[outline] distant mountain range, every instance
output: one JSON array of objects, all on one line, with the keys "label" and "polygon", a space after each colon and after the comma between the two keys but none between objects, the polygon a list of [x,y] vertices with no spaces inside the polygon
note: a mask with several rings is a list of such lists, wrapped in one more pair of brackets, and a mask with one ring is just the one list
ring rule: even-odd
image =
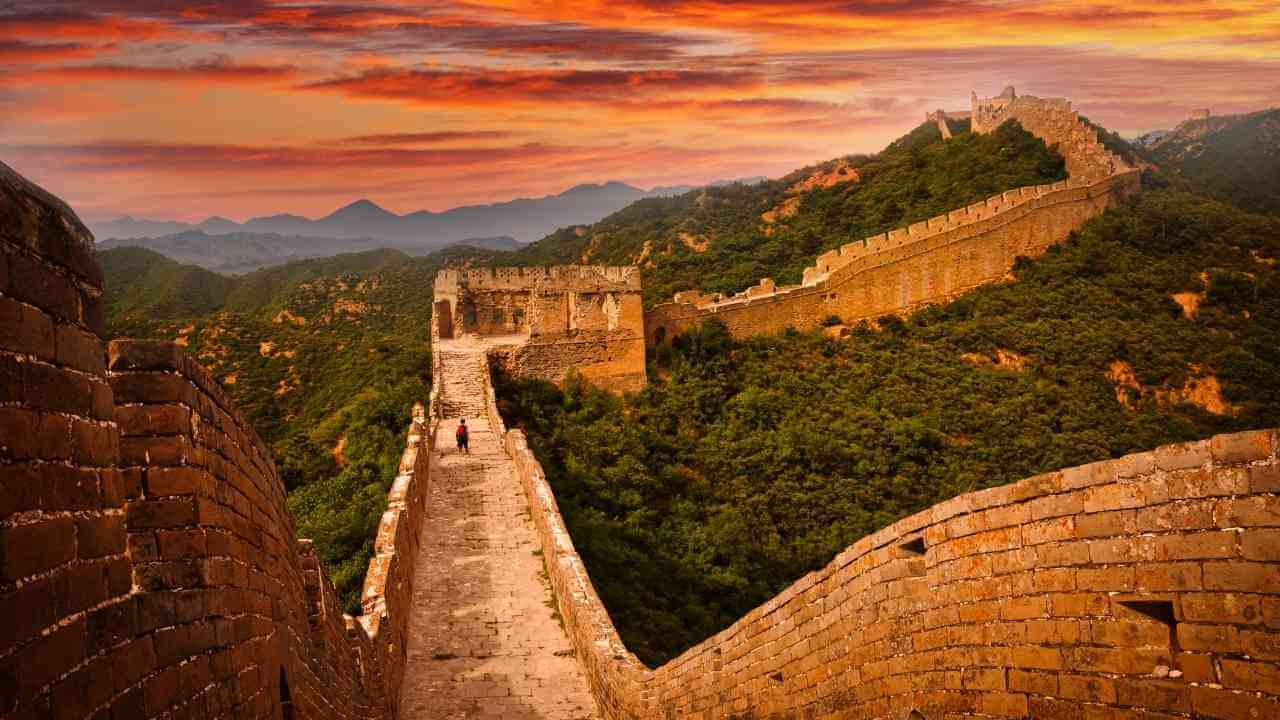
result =
[{"label": "distant mountain range", "polygon": [[[180,262],[224,273],[241,273],[297,260],[391,247],[413,255],[421,255],[453,245],[465,245],[492,250],[513,250],[567,226],[592,224],[642,199],[677,196],[691,191],[693,186],[659,187],[647,191],[621,182],[578,185],[558,195],[492,204],[461,207],[437,213],[426,210],[398,216],[369,200],[358,200],[320,219],[311,219],[289,213],[256,218],[240,223],[216,215],[196,224],[128,218],[90,225],[102,249],[131,246],[147,248]],[[715,182],[713,186],[760,183],[765,178],[747,178],[739,180]]]},{"label": "distant mountain range", "polygon": [[[368,200],[356,201],[323,218],[311,219],[290,213],[253,218],[241,224],[217,215],[195,224],[127,217],[90,226],[98,239],[155,238],[191,231],[200,231],[212,235],[235,233],[268,233],[280,235],[382,241],[385,246],[403,247],[410,246],[428,251],[471,238],[510,237],[521,243],[531,242],[567,225],[594,223],[638,200],[655,197],[670,197],[688,192],[693,186],[661,187],[645,190],[620,182],[579,185],[557,195],[533,199],[519,199],[501,203],[461,207],[441,212],[420,211],[399,216]],[[758,182],[762,178],[747,178],[744,183]]]},{"label": "distant mountain range", "polygon": [[[139,247],[154,251],[180,263],[193,265],[220,273],[238,274],[295,261],[384,248],[399,249],[411,255],[421,255],[443,247],[462,245],[491,250],[513,250],[523,246],[510,237],[469,238],[439,246],[419,246],[413,243],[367,238],[339,238],[247,232],[210,233],[202,229],[191,229],[152,238],[107,239],[98,243],[99,252],[121,247]],[[208,227],[207,221],[200,226]]]}]

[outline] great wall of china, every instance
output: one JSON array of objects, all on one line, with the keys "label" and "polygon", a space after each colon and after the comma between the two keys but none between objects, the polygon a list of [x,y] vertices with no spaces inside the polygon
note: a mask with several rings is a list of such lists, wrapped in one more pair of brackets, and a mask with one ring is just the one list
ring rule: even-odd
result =
[{"label": "great wall of china", "polygon": [[1013,190],[910,226],[846,244],[819,257],[813,267],[805,269],[801,285],[777,287],[771,278],[730,298],[690,291],[678,293],[672,301],[655,306],[645,314],[646,340],[653,347],[710,318],[719,319],[737,338],[791,328],[814,328],[833,316],[848,324],[889,314],[904,313],[957,296],[977,286],[1004,278],[1018,256],[1037,257],[1090,219],[1139,190],[1139,172],[1100,145],[1096,129],[1082,122],[1066,100],[1017,96],[1010,87],[1002,95],[987,99],[973,98],[970,113],[933,112],[927,117],[938,122],[944,136],[951,135],[944,120],[969,117],[975,132],[990,132],[1007,120],[1018,120],[1027,130],[1057,148],[1066,160],[1068,181]]},{"label": "great wall of china", "polygon": [[[864,538],[731,626],[658,669],[645,668],[623,645],[562,522],[551,487],[521,432],[502,425],[488,370],[491,353],[514,370],[557,380],[557,363],[586,359],[620,389],[635,383],[639,285],[626,270],[585,269],[472,274],[441,285],[433,326],[433,385],[428,404],[414,411],[404,455],[378,534],[358,619],[344,615],[308,541],[296,539],[281,480],[264,446],[209,373],[171,342],[104,340],[102,278],[87,231],[67,206],[0,164],[0,684],[0,716],[7,718],[416,718],[449,717],[947,720],[978,717],[1064,720],[1265,719],[1280,715],[1280,430],[1261,430],[1177,445],[1035,477],[948,500]],[[1107,155],[1065,152],[1074,178],[1102,176],[1010,203],[999,219],[1060,240],[1067,226],[1131,193],[1136,178]],[[543,313],[545,336],[527,364],[511,347],[507,312]],[[974,113],[975,129],[1015,113],[1036,134],[1033,103],[1010,97]],[[445,454],[437,438],[463,416],[475,427],[474,455]],[[826,259],[828,281],[866,257]],[[469,290],[478,290],[490,314],[466,317]],[[1061,191],[1070,212],[1034,202]]]}]

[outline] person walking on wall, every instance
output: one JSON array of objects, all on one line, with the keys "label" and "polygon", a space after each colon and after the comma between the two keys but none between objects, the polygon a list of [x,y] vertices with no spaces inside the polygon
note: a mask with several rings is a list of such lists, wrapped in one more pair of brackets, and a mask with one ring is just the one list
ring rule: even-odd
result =
[{"label": "person walking on wall", "polygon": [[468,435],[468,430],[465,418],[462,418],[456,432],[456,441],[459,452],[464,452],[469,454]]}]

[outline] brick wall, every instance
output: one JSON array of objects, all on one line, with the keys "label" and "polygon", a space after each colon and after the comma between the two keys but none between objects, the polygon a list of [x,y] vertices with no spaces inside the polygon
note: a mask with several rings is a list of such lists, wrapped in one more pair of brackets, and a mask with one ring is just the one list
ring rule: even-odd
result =
[{"label": "brick wall", "polygon": [[646,669],[623,645],[570,539],[543,471],[519,430],[504,436],[530,502],[560,613],[606,718],[862,718],[882,720],[981,718],[1035,718],[1039,720],[1160,720],[1191,717],[1249,720],[1280,716],[1280,431],[1266,430],[1225,435],[1028,478],[1018,483],[963,495],[900,521],[850,546],[822,570],[810,573],[730,627],[656,670]]},{"label": "brick wall", "polygon": [[644,338],[644,316],[638,267],[560,266],[553,267],[441,270],[434,281],[435,334],[449,339],[454,335],[501,336],[501,345],[488,341],[492,356],[513,376],[535,378],[560,383],[571,368],[597,386],[615,392],[640,390],[647,383]]},{"label": "brick wall", "polygon": [[423,410],[415,411],[407,448],[384,515],[358,620],[345,615],[309,541],[296,539],[281,480],[263,445],[209,373],[170,342],[114,341],[108,350],[103,341],[102,281],[91,238],[70,209],[0,164],[0,484],[0,716],[20,718],[282,717],[315,718],[393,718],[404,660],[403,645],[412,568],[416,557],[429,447]]},{"label": "brick wall", "polygon": [[108,700],[118,691],[111,657],[92,657],[88,650],[109,627],[118,607],[131,591],[130,565],[125,553],[123,476],[117,468],[120,449],[103,347],[102,274],[95,262],[91,235],[63,203],[0,164],[0,717],[71,716]]},{"label": "brick wall", "polygon": [[666,342],[706,319],[719,319],[738,338],[791,328],[816,328],[833,315],[848,324],[889,314],[909,313],[922,306],[945,301],[977,286],[1004,278],[1018,256],[1036,257],[1105,210],[1139,190],[1139,173],[1100,145],[1096,130],[1084,124],[1066,100],[1016,96],[1009,95],[980,101],[975,96],[971,117],[975,132],[990,132],[1008,120],[1019,120],[1029,132],[1058,148],[1067,161],[1070,181],[1007,191],[986,200],[910,226],[849,243],[823,254],[803,273],[803,284],[778,288],[769,278],[730,299],[687,292],[650,309],[645,316],[646,343],[652,346]]},{"label": "brick wall", "polygon": [[789,327],[814,329],[833,314],[847,324],[888,314],[907,313],[925,305],[942,302],[982,285],[1005,277],[1017,256],[1038,256],[1093,217],[1137,191],[1138,173],[1124,172],[1087,185],[1075,181],[1013,191],[950,214],[944,223],[941,219],[867,240],[872,252],[859,242],[822,258],[806,285],[778,288],[768,293],[748,291],[732,299],[697,304],[685,300],[657,305],[645,314],[646,341],[650,345],[663,344],[706,319],[719,319],[735,337],[777,332]]}]

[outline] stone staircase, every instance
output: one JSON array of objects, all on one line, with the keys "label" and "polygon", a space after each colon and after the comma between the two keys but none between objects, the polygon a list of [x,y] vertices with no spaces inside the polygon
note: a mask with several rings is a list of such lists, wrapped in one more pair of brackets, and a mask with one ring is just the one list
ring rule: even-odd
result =
[{"label": "stone staircase", "polygon": [[483,350],[467,347],[450,348],[457,343],[442,342],[435,350],[440,361],[436,369],[438,376],[433,381],[438,384],[441,407],[441,417],[446,418],[486,418],[485,380],[488,370],[486,356]]}]

